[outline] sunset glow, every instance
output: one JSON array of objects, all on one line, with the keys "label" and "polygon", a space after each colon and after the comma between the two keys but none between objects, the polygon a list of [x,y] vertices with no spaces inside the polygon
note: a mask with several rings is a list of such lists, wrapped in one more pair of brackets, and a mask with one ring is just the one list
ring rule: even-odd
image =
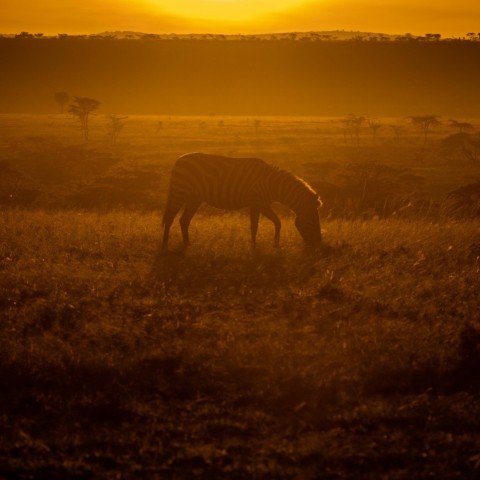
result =
[{"label": "sunset glow", "polygon": [[151,0],[152,8],[158,7],[165,12],[187,18],[196,18],[210,20],[240,21],[245,20],[254,19],[266,14],[270,14],[273,12],[281,12],[306,3],[305,0],[176,0],[174,3],[167,0]]},{"label": "sunset glow", "polygon": [[0,33],[17,33],[21,31],[40,32],[50,35],[61,33],[75,34],[125,30],[154,33],[255,33],[341,30],[379,32],[394,34],[411,33],[419,36],[429,32],[437,32],[445,36],[463,36],[468,32],[475,31],[480,17],[480,5],[477,0],[427,0],[423,1],[409,0],[390,0],[386,3],[375,0],[154,0],[47,0],[40,2],[33,0],[0,0]]}]

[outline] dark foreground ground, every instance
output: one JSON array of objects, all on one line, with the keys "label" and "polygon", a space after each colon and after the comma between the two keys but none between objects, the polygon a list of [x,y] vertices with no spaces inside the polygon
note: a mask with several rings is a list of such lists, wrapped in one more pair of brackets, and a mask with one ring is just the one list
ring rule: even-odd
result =
[{"label": "dark foreground ground", "polygon": [[178,231],[172,240],[172,253],[156,258],[160,221],[156,214],[104,214],[3,210],[0,219],[0,479],[18,479],[251,479],[472,479],[480,477],[480,319],[479,299],[480,259],[478,222],[439,223],[390,220],[324,222],[325,247],[316,254],[305,254],[289,219],[284,219],[283,246],[278,251],[270,247],[272,231],[267,223],[262,223],[257,252],[249,250],[246,216],[198,217],[192,225],[193,247],[184,255],[178,252]]}]

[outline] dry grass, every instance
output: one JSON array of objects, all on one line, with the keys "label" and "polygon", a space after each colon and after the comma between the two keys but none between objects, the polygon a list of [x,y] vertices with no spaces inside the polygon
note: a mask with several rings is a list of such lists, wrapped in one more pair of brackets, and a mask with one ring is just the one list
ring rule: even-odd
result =
[{"label": "dry grass", "polygon": [[[0,479],[153,478],[361,479],[476,478],[480,475],[480,312],[480,221],[447,221],[439,206],[448,191],[478,179],[480,165],[467,164],[459,152],[444,152],[441,140],[451,133],[446,123],[433,132],[425,148],[420,133],[403,119],[381,119],[386,124],[405,124],[401,138],[395,140],[388,126],[381,130],[374,146],[366,129],[361,132],[360,146],[345,142],[338,118],[163,117],[130,116],[115,148],[108,143],[108,122],[102,115],[92,119],[91,144],[82,146],[75,124],[67,116],[0,116],[0,398]],[[324,247],[318,252],[306,252],[290,218],[284,218],[281,249],[274,249],[272,224],[261,221],[257,250],[250,250],[248,218],[242,214],[216,215],[204,208],[191,225],[192,248],[182,254],[178,225],[172,233],[170,254],[157,255],[161,233],[160,214],[170,168],[175,158],[189,150],[231,155],[257,156],[296,173],[315,185],[326,199],[344,194],[343,203],[324,209]],[[394,192],[399,206],[412,200],[416,207],[382,220],[383,195]],[[345,212],[353,220],[334,218]]]},{"label": "dry grass", "polygon": [[241,215],[197,216],[191,225],[192,247],[186,254],[176,251],[181,239],[175,230],[170,254],[157,256],[161,228],[159,215],[121,212],[107,214],[3,210],[0,222],[0,381],[3,393],[0,398],[0,478],[390,478],[478,478],[480,465],[480,416],[478,369],[480,365],[480,245],[479,222],[435,223],[420,220],[324,221],[325,246],[319,253],[305,252],[291,221],[285,218],[281,250],[271,246],[273,231],[268,221],[261,224],[257,251],[250,250],[247,218]]}]

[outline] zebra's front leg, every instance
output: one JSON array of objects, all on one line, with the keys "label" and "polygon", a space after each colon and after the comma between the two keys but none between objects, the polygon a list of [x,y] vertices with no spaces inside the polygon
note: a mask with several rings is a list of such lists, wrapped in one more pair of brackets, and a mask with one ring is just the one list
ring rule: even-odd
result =
[{"label": "zebra's front leg", "polygon": [[169,239],[169,233],[170,229],[175,217],[176,213],[177,212],[171,213],[169,211],[169,214],[165,214],[163,222],[164,222],[164,230],[161,251],[166,252],[167,250],[168,243]]},{"label": "zebra's front leg", "polygon": [[190,223],[192,219],[199,207],[201,203],[201,201],[194,199],[187,201],[184,211],[180,219],[180,223],[182,234],[183,241],[185,249],[190,243],[189,236],[189,231],[188,231]]},{"label": "zebra's front leg", "polygon": [[280,234],[281,226],[281,222],[277,215],[275,213],[271,208],[270,206],[266,206],[261,209],[260,212],[261,213],[273,222],[275,229],[274,239],[274,243],[275,247],[279,247]]},{"label": "zebra's front leg", "polygon": [[251,237],[252,245],[255,246],[256,242],[256,237],[258,229],[259,217],[260,213],[258,209],[254,207],[253,206],[250,210],[250,215],[251,233]]}]

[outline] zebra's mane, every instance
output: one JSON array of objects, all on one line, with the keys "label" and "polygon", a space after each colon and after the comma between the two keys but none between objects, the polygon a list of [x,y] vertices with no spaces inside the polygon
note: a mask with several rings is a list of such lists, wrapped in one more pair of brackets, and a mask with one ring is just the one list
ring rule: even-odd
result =
[{"label": "zebra's mane", "polygon": [[276,174],[283,177],[296,184],[300,190],[304,192],[314,200],[321,202],[318,194],[307,182],[293,174],[281,168],[276,166],[270,165],[270,167],[274,170]]}]

